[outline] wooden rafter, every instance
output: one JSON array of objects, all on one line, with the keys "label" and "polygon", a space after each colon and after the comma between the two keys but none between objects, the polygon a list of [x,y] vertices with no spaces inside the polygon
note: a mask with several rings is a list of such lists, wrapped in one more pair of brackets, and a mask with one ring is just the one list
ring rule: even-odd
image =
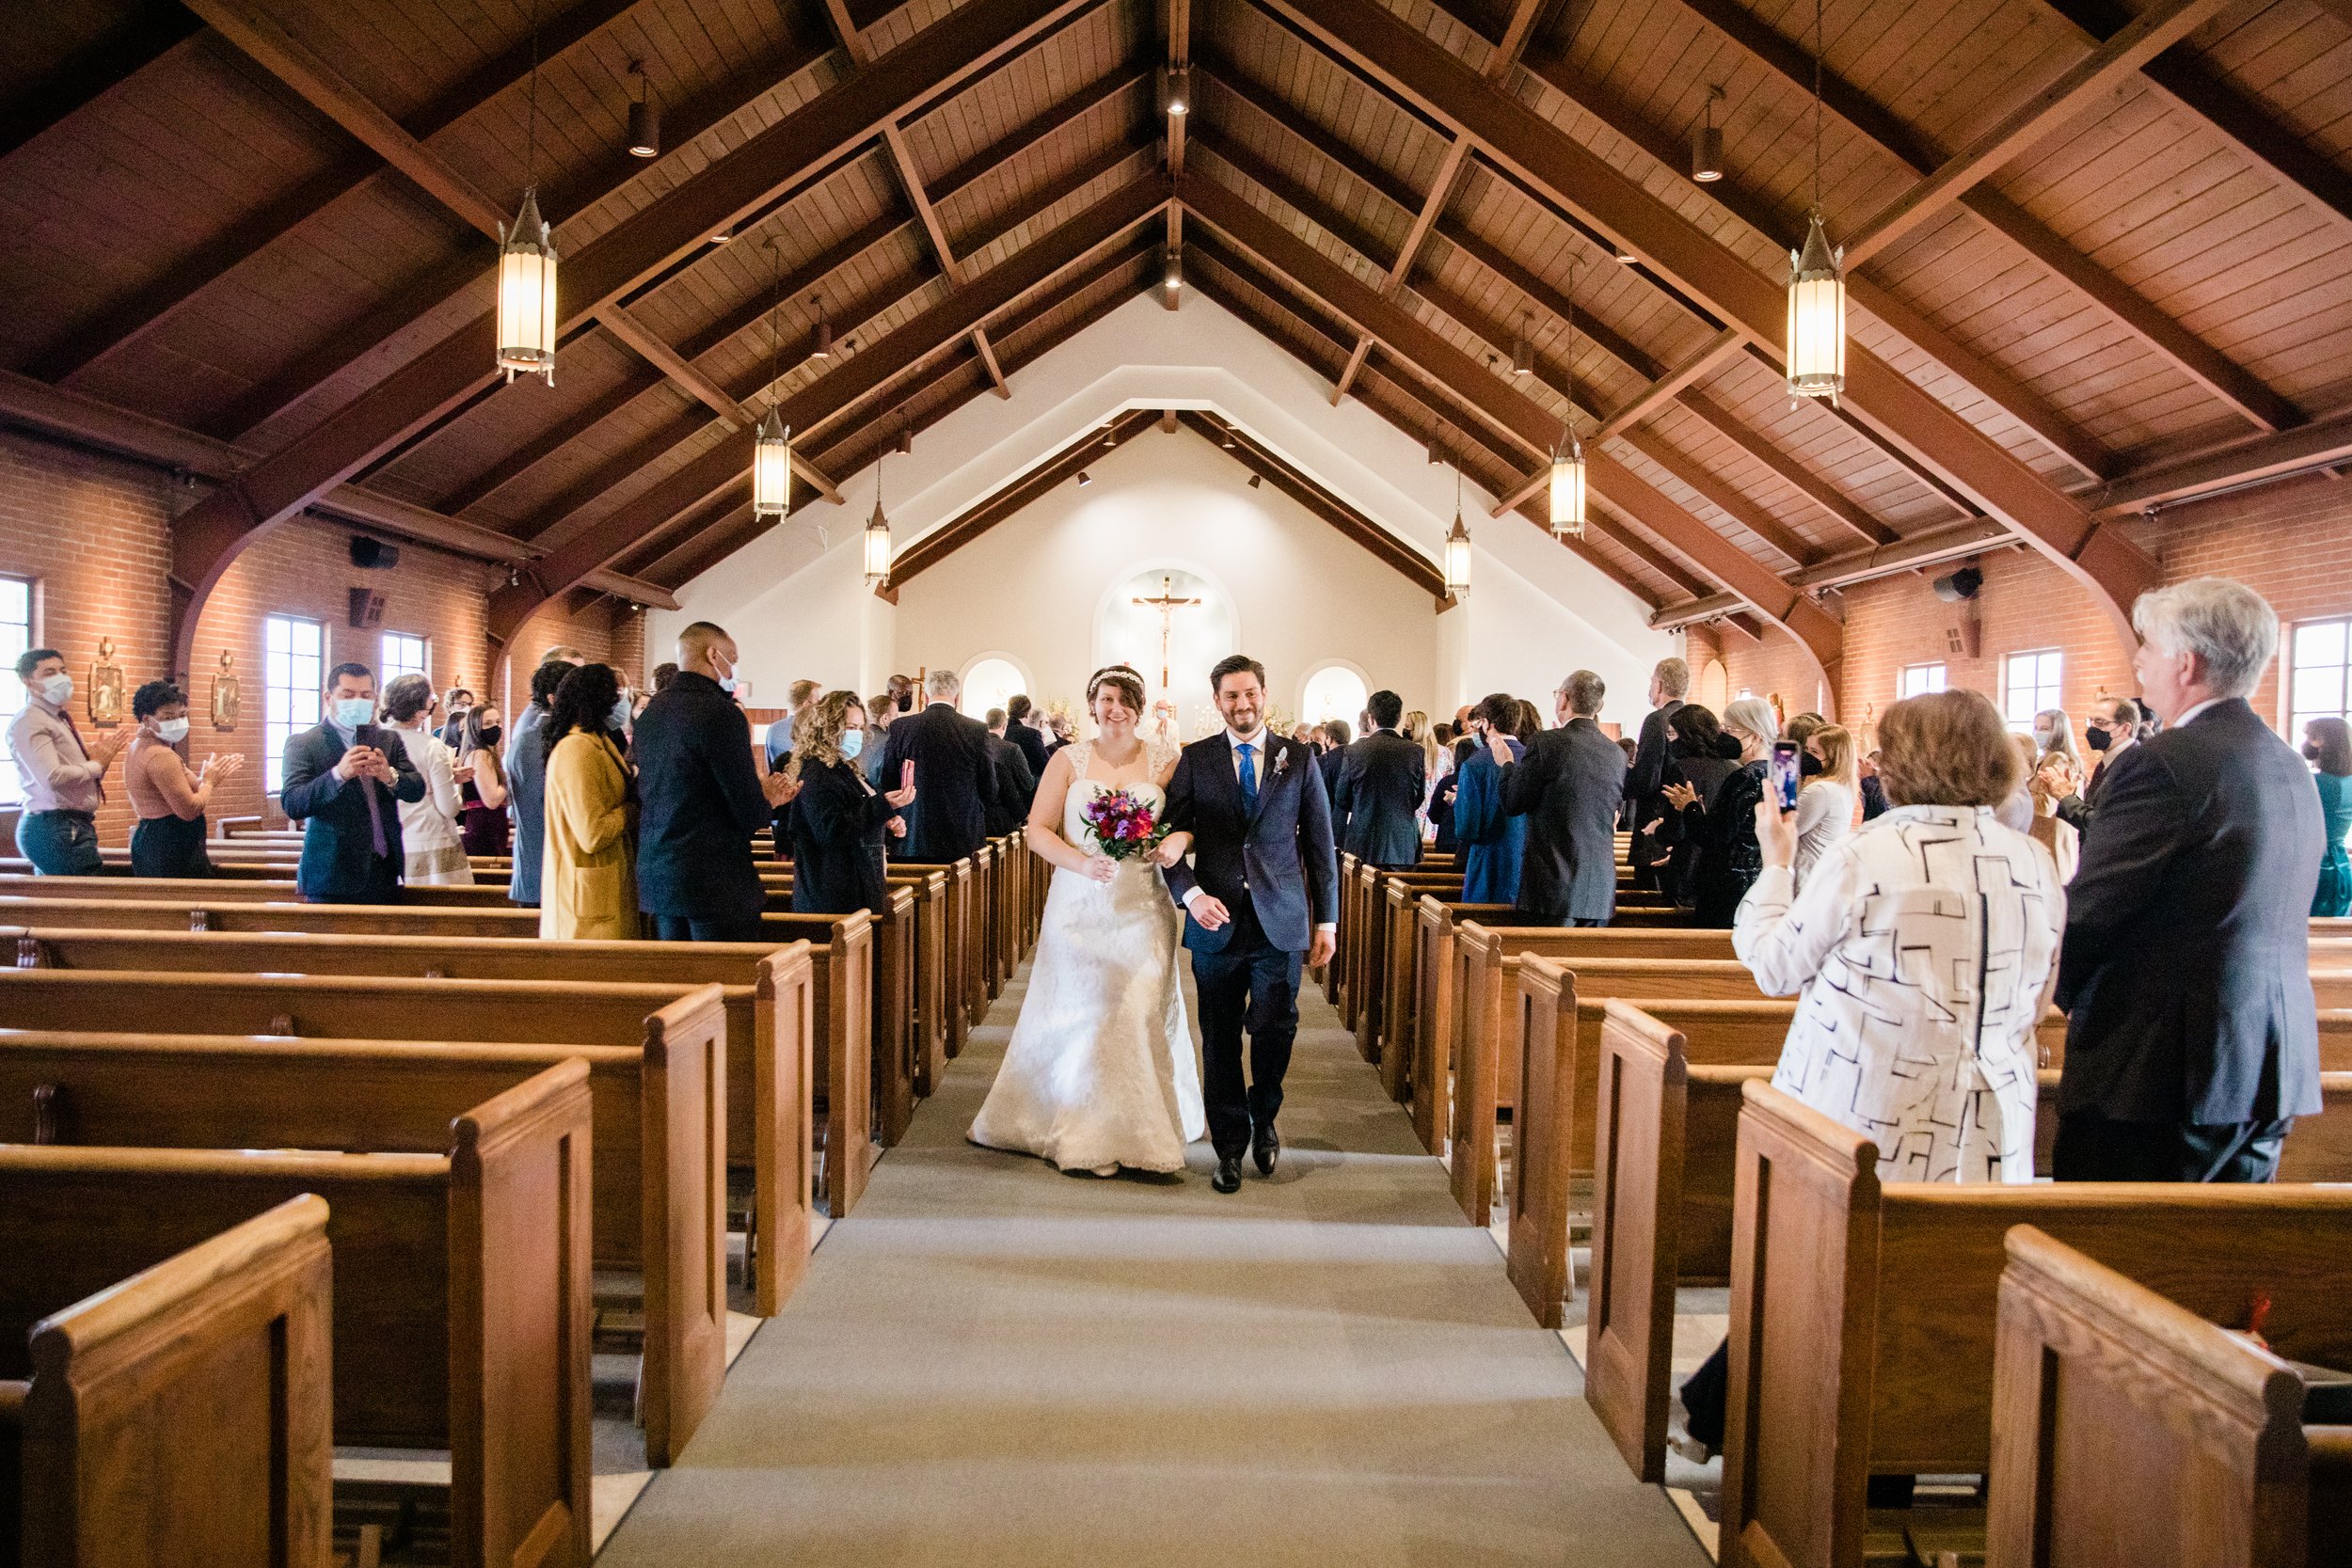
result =
[{"label": "wooden rafter", "polygon": [[[1182,195],[1193,215],[1258,258],[1269,271],[1319,300],[1390,351],[1454,388],[1496,429],[1538,454],[1547,451],[1555,427],[1549,411],[1482,369],[1445,339],[1236,195],[1211,182],[1194,181]],[[1724,536],[1610,458],[1595,451],[1588,456],[1590,481],[1597,493],[1793,634],[1826,672],[1834,673],[1840,657],[1841,632],[1835,621]]]},{"label": "wooden rafter", "polygon": [[198,20],[179,6],[151,4],[135,7],[129,20],[116,33],[88,46],[45,80],[0,105],[0,159],[124,82],[191,37],[200,28]]},{"label": "wooden rafter", "polygon": [[[874,138],[881,126],[991,70],[1089,8],[1097,0],[975,0],[738,147],[564,261],[564,280],[566,328],[625,294],[676,258],[707,245],[708,235]],[[174,568],[191,594],[175,635],[175,668],[185,668],[197,614],[222,573],[257,532],[294,512],[493,380],[495,319],[486,311],[376,384],[174,522]]]},{"label": "wooden rafter", "polygon": [[[1486,155],[1563,208],[1579,214],[1770,355],[1779,355],[1784,308],[1782,287],[1525,104],[1495,89],[1424,36],[1369,0],[1260,0],[1286,22],[1456,131],[1475,137]],[[2010,452],[1859,344],[1849,343],[1846,405],[1871,429],[2017,531],[2090,587],[2119,630],[2128,626],[2127,606],[2158,578],[2154,562]]]}]

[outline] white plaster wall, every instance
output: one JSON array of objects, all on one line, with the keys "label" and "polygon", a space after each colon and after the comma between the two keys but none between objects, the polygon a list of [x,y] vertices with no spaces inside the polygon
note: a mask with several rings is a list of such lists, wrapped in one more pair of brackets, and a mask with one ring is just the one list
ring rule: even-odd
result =
[{"label": "white plaster wall", "polygon": [[[913,455],[888,457],[883,492],[900,548],[1128,407],[1203,407],[1234,423],[1434,561],[1454,510],[1453,469],[1427,464],[1422,445],[1351,398],[1332,407],[1323,378],[1212,302],[1189,293],[1177,313],[1142,295],[1013,376],[1011,399],[977,398],[919,436]],[[1038,639],[1041,669],[1081,663],[1097,599],[1114,571],[1067,507],[1078,494],[1069,485],[907,586],[898,612],[862,589],[858,531],[875,495],[872,470],[838,478],[850,504],[810,508],[683,587],[683,610],[652,614],[648,647],[663,649],[687,619],[715,619],[736,635],[760,706],[800,675],[873,690],[890,672],[942,661],[946,648],[1009,650],[1018,637]],[[1415,703],[1442,712],[1497,688],[1540,696],[1579,665],[1598,670],[1611,688],[1604,717],[1629,725],[1639,720],[1648,666],[1679,647],[1680,639],[1649,630],[1642,603],[1523,518],[1486,516],[1491,499],[1471,487],[1462,502],[1476,546],[1470,602],[1440,618],[1425,597],[1390,626],[1376,659],[1359,659]],[[1106,533],[1131,542],[1133,566],[1188,554],[1194,509],[1241,483],[1241,472],[1187,434],[1153,435],[1108,460],[1085,498],[1121,496]],[[1279,561],[1297,577],[1278,591],[1304,625],[1353,638],[1365,618],[1349,610],[1352,575],[1371,570],[1408,595],[1411,588],[1335,532],[1263,489],[1248,493],[1262,525],[1246,540],[1237,516],[1211,541],[1248,559]],[[986,547],[1033,517],[1064,542],[1082,541],[1098,586],[1080,605],[1040,607],[1009,581],[1007,552]],[[1259,618],[1243,606],[1242,637],[1260,657]],[[1277,699],[1291,705],[1303,667],[1277,680]],[[962,605],[918,619],[912,599]],[[1336,644],[1297,657],[1354,657]]]}]

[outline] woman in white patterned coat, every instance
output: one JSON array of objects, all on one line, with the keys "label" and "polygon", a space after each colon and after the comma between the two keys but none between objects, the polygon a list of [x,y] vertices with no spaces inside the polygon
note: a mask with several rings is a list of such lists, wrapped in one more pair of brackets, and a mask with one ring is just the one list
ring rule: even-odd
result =
[{"label": "woman in white patterned coat", "polygon": [[[1955,690],[1897,702],[1879,722],[1879,772],[1892,808],[1821,855],[1797,891],[1793,874],[1797,820],[1770,797],[1756,809],[1764,868],[1738,909],[1733,948],[1767,995],[1803,993],[1773,1077],[1774,1085],[1877,1144],[1882,1181],[2031,1181],[2033,1174],[2038,1022],[2050,1004],[2064,918],[2064,891],[2046,848],[1994,818],[1994,809],[2015,788],[2023,765],[1997,711],[1980,692]],[[1681,1388],[1686,1422],[1674,1446],[1702,1462],[1723,1443],[1725,1354],[1721,1348]]]}]

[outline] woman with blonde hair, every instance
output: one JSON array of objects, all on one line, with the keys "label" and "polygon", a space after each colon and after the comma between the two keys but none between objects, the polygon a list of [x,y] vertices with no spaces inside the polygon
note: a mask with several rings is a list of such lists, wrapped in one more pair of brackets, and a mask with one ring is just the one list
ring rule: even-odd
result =
[{"label": "woman with blonde hair", "polygon": [[1792,868],[1799,888],[1820,857],[1851,832],[1858,788],[1858,756],[1851,734],[1841,726],[1824,721],[1801,739],[1806,756],[1818,764],[1819,771],[1806,768],[1800,793],[1796,817],[1798,841]]},{"label": "woman with blonde hair", "polygon": [[900,788],[887,793],[877,792],[859,763],[866,743],[866,706],[851,689],[829,691],[799,715],[785,773],[799,784],[799,792],[787,812],[794,868],[793,909],[796,913],[844,914],[861,910],[880,917],[887,909],[885,833],[902,837],[907,828],[898,812],[915,800],[913,761],[902,764]]}]

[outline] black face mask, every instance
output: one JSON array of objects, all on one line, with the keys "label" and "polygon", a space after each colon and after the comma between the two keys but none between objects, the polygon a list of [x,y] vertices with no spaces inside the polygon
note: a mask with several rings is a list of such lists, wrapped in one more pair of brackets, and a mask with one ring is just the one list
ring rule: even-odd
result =
[{"label": "black face mask", "polygon": [[1812,777],[1821,774],[1824,770],[1824,765],[1819,757],[1808,752],[1804,752],[1800,753],[1800,768],[1801,777]]},{"label": "black face mask", "polygon": [[2086,745],[2094,752],[2103,752],[2110,748],[2111,738],[2107,730],[2092,727],[2086,730]]},{"label": "black face mask", "polygon": [[2323,749],[2316,743],[2307,742],[2300,749],[2301,755],[2307,760],[2316,764],[2320,759]]},{"label": "black face mask", "polygon": [[491,726],[480,730],[478,736],[479,745],[485,747],[494,747],[499,744],[502,736],[502,726]]}]

